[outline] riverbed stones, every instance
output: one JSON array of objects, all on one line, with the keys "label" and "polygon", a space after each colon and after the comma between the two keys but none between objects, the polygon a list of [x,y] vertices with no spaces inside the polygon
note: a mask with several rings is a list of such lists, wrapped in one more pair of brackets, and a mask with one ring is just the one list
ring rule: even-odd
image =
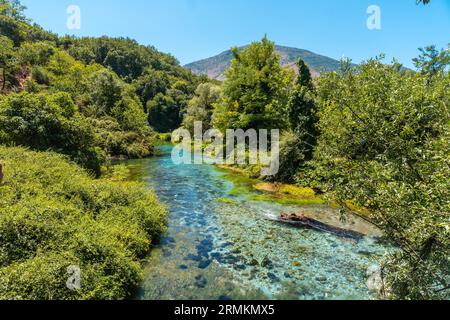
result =
[{"label": "riverbed stones", "polygon": [[269,268],[272,266],[272,262],[267,256],[262,260],[261,265],[262,267]]},{"label": "riverbed stones", "polygon": [[208,282],[207,282],[206,278],[202,275],[199,275],[195,277],[195,283],[194,283],[196,287],[201,288],[205,288]]},{"label": "riverbed stones", "polygon": [[259,264],[257,260],[256,259],[252,259],[249,263],[250,266],[258,266]]},{"label": "riverbed stones", "polygon": [[211,263],[211,260],[205,260],[201,261],[198,265],[198,268],[201,269],[205,269],[209,267]]},{"label": "riverbed stones", "polygon": [[373,264],[368,268],[366,273],[368,277],[366,284],[369,290],[380,295],[382,295],[384,290],[384,285],[381,268],[378,264]]},{"label": "riverbed stones", "polygon": [[281,280],[273,273],[270,272],[268,273],[267,274],[268,279],[272,281],[273,282],[278,282]]},{"label": "riverbed stones", "polygon": [[191,260],[197,262],[201,261],[202,259],[202,257],[197,255],[191,254],[190,254],[186,256],[185,260]]}]

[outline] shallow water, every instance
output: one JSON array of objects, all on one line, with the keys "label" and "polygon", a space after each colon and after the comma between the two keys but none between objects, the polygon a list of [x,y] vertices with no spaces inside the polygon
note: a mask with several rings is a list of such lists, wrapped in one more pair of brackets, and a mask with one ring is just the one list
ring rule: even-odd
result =
[{"label": "shallow water", "polygon": [[161,156],[150,159],[128,161],[124,163],[131,168],[135,179],[143,181],[156,191],[161,200],[168,204],[170,212],[168,230],[146,261],[145,278],[138,295],[138,299],[283,299],[374,299],[366,285],[368,266],[378,262],[387,250],[376,238],[368,237],[358,241],[308,229],[294,228],[266,218],[270,216],[277,216],[282,212],[303,210],[336,216],[336,210],[322,206],[309,207],[287,206],[266,202],[249,201],[242,197],[237,197],[230,203],[224,203],[221,199],[229,197],[234,184],[223,177],[224,173],[209,165],[173,165],[170,156],[171,146],[163,146]]}]

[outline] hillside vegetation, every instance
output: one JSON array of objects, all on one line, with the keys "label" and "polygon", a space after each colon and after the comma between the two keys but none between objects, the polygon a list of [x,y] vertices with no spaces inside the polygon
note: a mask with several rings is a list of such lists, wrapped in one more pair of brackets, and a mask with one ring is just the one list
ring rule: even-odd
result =
[{"label": "hillside vegetation", "polygon": [[170,132],[180,126],[188,102],[192,97],[198,84],[206,80],[181,67],[176,59],[149,46],[143,46],[130,39],[120,38],[87,38],[59,37],[31,23],[23,14],[21,3],[2,0],[0,4],[0,87],[1,91],[0,100],[0,143],[8,145],[22,145],[38,150],[51,150],[67,154],[78,163],[98,175],[102,165],[109,156],[117,157],[140,158],[154,154],[155,131]]},{"label": "hillside vegetation", "polygon": [[[155,195],[142,185],[135,183],[103,179],[95,180],[79,167],[68,162],[65,157],[55,154],[33,152],[23,148],[0,147],[0,154],[4,167],[4,179],[0,187],[0,299],[122,299],[130,296],[142,278],[140,260],[147,253],[151,244],[165,228],[166,210],[158,201]],[[81,269],[81,290],[69,290],[66,285],[69,276],[67,267],[75,266]]]},{"label": "hillside vegetation", "polygon": [[[160,121],[150,116],[145,104],[159,94],[166,94],[177,87],[188,98],[199,79],[179,66],[176,60],[149,47],[141,46],[130,40],[109,38],[91,39],[60,38],[35,25],[23,16],[23,8],[18,1],[0,0],[0,299],[122,299],[130,297],[142,279],[141,259],[148,253],[152,244],[166,228],[166,209],[144,185],[123,181],[120,177],[125,175],[111,172],[105,177],[100,178],[109,157],[141,158],[154,154],[155,131],[149,124]],[[80,270],[80,288],[71,291],[67,284],[73,269]],[[165,81],[154,85],[152,73],[160,75]],[[174,107],[179,113],[185,106],[177,101]]]}]

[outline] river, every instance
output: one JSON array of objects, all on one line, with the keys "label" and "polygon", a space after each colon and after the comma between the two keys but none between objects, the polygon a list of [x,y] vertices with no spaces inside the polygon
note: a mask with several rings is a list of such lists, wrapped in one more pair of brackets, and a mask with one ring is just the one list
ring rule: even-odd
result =
[{"label": "river", "polygon": [[360,240],[339,237],[334,235],[305,228],[295,228],[266,218],[283,212],[309,211],[327,215],[337,215],[337,210],[322,205],[306,206],[281,205],[274,202],[252,201],[244,196],[229,195],[234,186],[232,181],[226,178],[224,172],[211,165],[175,165],[170,159],[171,146],[162,146],[160,156],[148,159],[125,161],[133,174],[133,179],[145,182],[169,208],[169,222],[167,232],[153,249],[145,264],[145,279],[137,295],[136,299],[182,299],[195,300],[199,299],[218,300],[259,299],[374,299],[366,285],[368,267],[379,262],[388,249],[375,237],[367,236]]}]

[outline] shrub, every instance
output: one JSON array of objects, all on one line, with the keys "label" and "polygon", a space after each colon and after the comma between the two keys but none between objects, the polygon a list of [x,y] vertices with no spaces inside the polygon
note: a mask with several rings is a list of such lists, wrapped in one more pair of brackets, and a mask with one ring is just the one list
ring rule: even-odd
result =
[{"label": "shrub", "polygon": [[37,94],[21,93],[19,94],[10,94],[0,101],[0,143],[4,144],[26,146],[36,150],[51,150],[67,155],[82,166],[99,174],[101,165],[104,160],[102,154],[96,146],[93,128],[87,120],[78,113],[77,109],[69,95],[65,93],[45,94]]},{"label": "shrub", "polygon": [[139,132],[131,131],[122,131],[120,126],[114,118],[109,117],[105,117],[100,119],[93,119],[93,123],[95,130],[98,144],[111,156],[125,156],[129,158],[143,158],[154,154],[155,152],[154,146],[155,138],[153,133],[150,128],[140,130]]},{"label": "shrub", "polygon": [[[0,233],[2,237],[0,244],[0,298],[7,299],[121,299],[130,296],[141,279],[141,269],[139,261],[148,251],[151,244],[165,229],[166,210],[158,201],[155,195],[140,184],[136,183],[103,179],[94,180],[76,165],[68,162],[63,156],[49,153],[36,153],[22,148],[0,147],[0,158],[4,165],[5,179],[0,188]],[[66,270],[70,266],[78,266],[81,270],[81,290],[71,291],[65,286],[69,275]]]},{"label": "shrub", "polygon": [[402,71],[398,64],[386,65],[379,60],[371,60],[361,66],[359,72],[330,73],[319,80],[319,92],[321,107],[319,128],[321,132],[315,158],[315,171],[312,175],[325,191],[344,204],[349,200],[355,205],[368,210],[372,219],[382,227],[388,237],[396,242],[401,250],[387,258],[384,267],[391,297],[405,299],[436,299],[449,297],[450,264],[448,259],[450,244],[448,212],[450,211],[448,182],[450,178],[449,151],[450,143],[448,113],[450,90],[450,75],[440,74],[431,79],[428,75]]}]

